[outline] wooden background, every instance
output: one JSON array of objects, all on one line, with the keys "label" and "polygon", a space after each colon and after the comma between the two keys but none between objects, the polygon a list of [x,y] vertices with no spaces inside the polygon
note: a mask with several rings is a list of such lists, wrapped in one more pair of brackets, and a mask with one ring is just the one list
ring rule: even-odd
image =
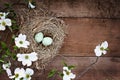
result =
[{"label": "wooden background", "polygon": [[[82,72],[86,67],[96,59],[94,51],[95,46],[102,42],[103,41],[107,40],[109,44],[109,49],[110,49],[107,54],[103,57],[100,57],[99,61],[82,77],[78,80],[120,80],[120,0],[37,0],[43,2],[48,8],[51,11],[56,13],[57,17],[62,19],[65,21],[68,26],[68,34],[65,39],[65,41],[62,48],[61,47],[60,54],[61,54],[65,56],[65,60],[70,66],[70,64],[74,64],[76,66],[75,70],[72,71],[77,74]],[[38,75],[34,75],[34,78],[31,80],[53,80],[51,79],[46,78],[49,71],[53,68],[55,68],[61,71],[62,71],[62,65],[61,63],[62,57],[58,56],[57,55],[47,67],[42,76],[40,73]],[[6,2],[4,1],[8,1],[10,2],[15,0],[0,0],[0,7],[3,7],[3,4]],[[0,75],[0,80],[9,80],[6,76],[6,74],[2,74],[4,75]],[[62,80],[57,77],[55,80]]]}]

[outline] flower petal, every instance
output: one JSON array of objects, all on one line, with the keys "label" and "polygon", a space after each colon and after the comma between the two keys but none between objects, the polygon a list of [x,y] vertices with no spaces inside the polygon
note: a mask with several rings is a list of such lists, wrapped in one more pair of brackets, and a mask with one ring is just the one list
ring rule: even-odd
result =
[{"label": "flower petal", "polygon": [[4,25],[3,27],[0,23],[0,30],[4,31],[6,28]]},{"label": "flower petal", "polygon": [[34,8],[36,7],[29,1],[28,7],[33,9]]},{"label": "flower petal", "polygon": [[29,57],[30,57],[31,62],[32,61],[36,61],[38,59],[37,54],[38,53],[32,52]]},{"label": "flower petal", "polygon": [[6,72],[8,76],[12,76],[11,70],[10,69],[6,69]]},{"label": "flower petal", "polygon": [[4,20],[6,21],[5,22],[7,26],[11,26],[12,25],[11,21],[12,20],[8,18]]},{"label": "flower petal", "polygon": [[100,49],[100,45],[99,45],[97,46],[96,46],[95,50],[94,48],[95,55],[99,57],[100,55],[101,57],[102,53]]},{"label": "flower petal", "polygon": [[25,73],[31,75],[35,74],[34,73],[34,71],[32,69],[28,68],[27,68]]},{"label": "flower petal", "polygon": [[102,42],[101,47],[105,48],[104,49],[108,48],[108,43],[109,42],[106,41]]}]

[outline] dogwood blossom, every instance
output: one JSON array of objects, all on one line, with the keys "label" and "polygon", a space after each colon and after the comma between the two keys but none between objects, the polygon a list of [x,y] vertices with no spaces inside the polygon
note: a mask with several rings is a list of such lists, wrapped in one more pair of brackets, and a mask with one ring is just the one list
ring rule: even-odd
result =
[{"label": "dogwood blossom", "polygon": [[25,70],[22,68],[16,68],[14,72],[14,75],[9,77],[10,79],[21,80],[21,78],[25,77]]},{"label": "dogwood blossom", "polygon": [[3,18],[1,19],[0,20],[0,30],[4,31],[6,28],[5,27],[7,26],[11,26],[12,24],[11,19],[7,18]]},{"label": "dogwood blossom", "polygon": [[107,52],[108,47],[108,43],[109,42],[106,41],[102,42],[101,46],[100,44],[97,46],[96,47],[94,50],[94,51],[97,57],[98,55],[98,57],[101,56],[102,54],[106,54]]},{"label": "dogwood blossom", "polygon": [[5,19],[6,17],[9,13],[1,12],[0,13],[0,19]]},{"label": "dogwood blossom", "polygon": [[20,34],[19,33],[18,37],[15,38],[15,43],[18,48],[23,47],[24,48],[28,48],[28,47],[30,44],[30,42],[26,40],[26,35]]},{"label": "dogwood blossom", "polygon": [[32,62],[36,61],[38,59],[37,54],[38,53],[33,52],[29,54],[17,54],[18,61],[21,61],[24,66],[27,65],[27,66],[31,66],[32,64]]},{"label": "dogwood blossom", "polygon": [[35,73],[34,72],[32,69],[28,68],[27,68],[25,72],[25,78],[24,76],[23,80],[31,80],[31,76]]},{"label": "dogwood blossom", "polygon": [[28,7],[34,9],[35,7],[31,2],[31,0],[30,2],[29,0]]},{"label": "dogwood blossom", "polygon": [[63,80],[70,80],[75,78],[77,76],[71,72],[72,71],[67,68],[69,67],[63,67]]},{"label": "dogwood blossom", "polygon": [[6,72],[8,76],[11,76],[12,74],[10,69],[11,63],[9,62],[7,63],[2,65],[3,68]]}]

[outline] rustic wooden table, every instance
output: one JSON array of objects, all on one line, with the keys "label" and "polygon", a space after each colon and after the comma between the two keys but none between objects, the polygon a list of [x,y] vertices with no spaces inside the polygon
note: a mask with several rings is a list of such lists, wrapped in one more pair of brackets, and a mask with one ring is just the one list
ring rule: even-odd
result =
[{"label": "rustic wooden table", "polygon": [[[77,74],[81,72],[91,63],[96,59],[95,54],[93,50],[94,50],[95,46],[102,42],[102,41],[106,40],[109,42],[109,46],[110,50],[104,57],[100,57],[99,61],[84,75],[78,80],[120,80],[120,45],[119,47],[120,41],[120,2],[119,0],[113,1],[115,0],[102,0],[104,1],[98,0],[38,0],[44,3],[48,8],[50,10],[56,13],[57,17],[58,17],[64,20],[68,26],[68,34],[66,38],[63,46],[60,51],[60,55],[61,54],[65,56],[65,61],[69,64],[74,64],[76,67],[74,71],[73,72]],[[49,65],[44,72],[44,75],[34,76],[33,80],[53,80],[51,79],[46,78],[49,71],[53,68],[55,68],[61,71],[62,71],[61,57],[60,56],[56,56]],[[0,75],[0,80],[9,80],[6,76],[6,74],[2,74],[4,75]],[[9,0],[0,0],[2,2],[9,1]],[[62,80],[57,77],[55,80]],[[11,0],[10,1],[14,1],[15,0]],[[3,34],[5,33],[0,33]]]}]

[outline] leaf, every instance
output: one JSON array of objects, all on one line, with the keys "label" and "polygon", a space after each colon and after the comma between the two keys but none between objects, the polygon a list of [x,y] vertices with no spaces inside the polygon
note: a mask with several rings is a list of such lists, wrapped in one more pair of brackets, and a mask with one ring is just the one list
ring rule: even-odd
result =
[{"label": "leaf", "polygon": [[64,75],[63,73],[59,72],[58,71],[58,75],[61,77],[65,76]]},{"label": "leaf", "polygon": [[13,60],[16,60],[17,58],[15,53],[12,53],[11,56]]},{"label": "leaf", "polygon": [[7,47],[6,43],[5,43],[1,41],[1,46],[3,49],[7,49]]},{"label": "leaf", "polygon": [[48,78],[50,78],[54,76],[56,73],[58,71],[54,69],[50,71],[48,75]]},{"label": "leaf", "polygon": [[4,60],[0,59],[0,63],[4,63]]},{"label": "leaf", "polygon": [[73,69],[76,67],[72,65],[67,67],[69,68],[68,69],[72,70]]},{"label": "leaf", "polygon": [[14,50],[15,51],[19,49],[17,46],[13,46]]},{"label": "leaf", "polygon": [[63,61],[62,60],[62,64],[66,67],[69,66]]}]

